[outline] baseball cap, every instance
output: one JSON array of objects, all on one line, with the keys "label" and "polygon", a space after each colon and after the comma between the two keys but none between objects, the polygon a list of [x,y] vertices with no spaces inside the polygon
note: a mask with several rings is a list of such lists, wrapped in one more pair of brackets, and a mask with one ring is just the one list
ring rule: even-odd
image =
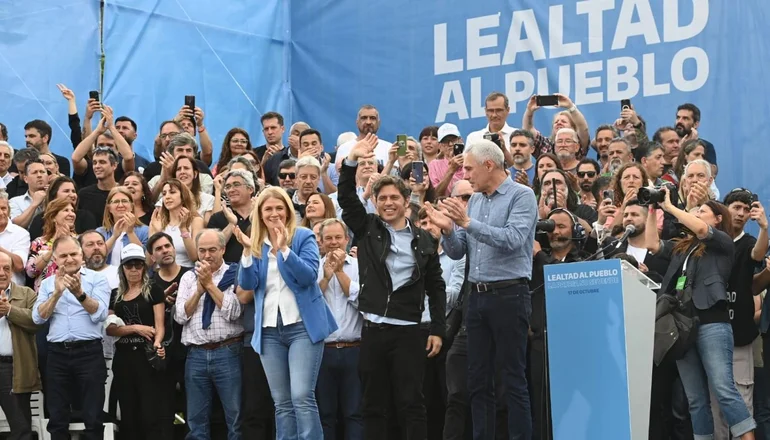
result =
[{"label": "baseball cap", "polygon": [[438,129],[438,142],[442,142],[445,137],[451,135],[461,137],[459,130],[456,125],[449,123],[443,123]]},{"label": "baseball cap", "polygon": [[144,249],[140,246],[134,243],[130,243],[122,248],[121,253],[121,264],[125,263],[131,260],[140,260],[145,261],[145,253]]}]

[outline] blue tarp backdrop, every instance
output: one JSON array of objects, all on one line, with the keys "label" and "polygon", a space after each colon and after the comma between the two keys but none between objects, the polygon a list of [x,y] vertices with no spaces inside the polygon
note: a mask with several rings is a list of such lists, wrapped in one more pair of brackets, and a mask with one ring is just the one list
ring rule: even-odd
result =
[{"label": "blue tarp backdrop", "polygon": [[[770,93],[767,80],[770,5],[758,0],[731,2],[700,0],[547,0],[462,2],[445,0],[368,2],[345,0],[284,1],[122,0],[106,2],[104,17],[104,101],[139,122],[139,151],[148,156],[159,122],[176,114],[186,94],[194,94],[204,110],[217,157],[226,130],[237,125],[249,130],[256,145],[262,142],[258,116],[271,109],[285,114],[287,126],[302,119],[321,131],[329,149],[340,132],[354,130],[357,107],[368,102],[380,108],[382,138],[391,139],[403,131],[416,136],[423,126],[446,121],[457,123],[464,134],[484,126],[483,98],[492,91],[504,91],[511,99],[510,125],[519,127],[526,100],[532,93],[567,93],[585,114],[591,127],[617,119],[620,99],[630,98],[652,133],[657,127],[673,124],[676,105],[692,101],[704,112],[699,134],[716,145],[719,165],[718,183],[723,192],[739,185],[759,191],[767,205],[770,201],[770,179],[764,171],[765,155],[761,140],[770,138],[766,98]],[[63,81],[75,89],[82,110],[88,91],[98,83],[98,1],[85,1],[58,7],[58,2],[36,1],[32,12],[26,1],[0,1],[0,119],[12,127],[13,142],[19,146],[21,125],[36,116],[66,126],[66,107],[54,85]],[[554,110],[538,110],[535,122],[540,131],[548,133]],[[58,152],[69,147],[55,127],[54,144]]]}]

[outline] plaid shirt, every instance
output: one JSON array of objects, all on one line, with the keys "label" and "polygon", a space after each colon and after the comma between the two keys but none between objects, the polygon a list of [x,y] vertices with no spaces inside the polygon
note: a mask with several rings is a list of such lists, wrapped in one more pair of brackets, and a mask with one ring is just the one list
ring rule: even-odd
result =
[{"label": "plaid shirt", "polygon": [[[192,316],[187,316],[185,309],[185,303],[197,292],[197,274],[193,269],[181,276],[177,299],[175,305],[175,320],[183,326],[181,342],[187,346],[219,342],[242,334],[244,330],[240,319],[242,307],[234,292],[234,285],[223,291],[222,308],[216,307],[213,313],[210,328],[203,330],[202,325],[202,319],[204,300],[203,295],[199,301],[197,307]],[[223,262],[219,269],[212,274],[212,280],[215,285],[219,283],[229,265]]]}]

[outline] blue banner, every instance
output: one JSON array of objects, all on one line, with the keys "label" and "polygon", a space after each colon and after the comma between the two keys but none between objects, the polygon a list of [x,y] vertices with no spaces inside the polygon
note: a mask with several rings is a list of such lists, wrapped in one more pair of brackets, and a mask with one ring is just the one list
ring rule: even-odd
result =
[{"label": "blue banner", "polygon": [[224,3],[201,0],[119,0],[106,3],[104,16],[105,62],[104,78],[105,102],[115,109],[116,115],[127,115],[138,123],[137,151],[152,161],[152,146],[162,121],[173,118],[183,105],[185,95],[196,95],[196,105],[205,111],[205,125],[213,142],[215,163],[224,137],[232,127],[244,127],[250,134],[254,145],[262,145],[260,117],[263,113],[273,110],[289,115],[288,59],[284,47],[288,42],[286,6],[279,0],[260,1],[258,5],[245,0],[231,0]]},{"label": "blue banner", "polygon": [[547,319],[548,349],[553,430],[555,440],[631,439],[631,428],[624,311],[620,260],[602,260],[580,263],[547,265],[544,270]]},{"label": "blue banner", "polygon": [[[485,126],[484,97],[492,91],[502,91],[510,97],[509,125],[519,127],[528,96],[558,92],[569,95],[587,118],[591,129],[619,118],[620,100],[628,97],[646,122],[650,136],[660,126],[674,125],[677,105],[692,101],[703,111],[699,135],[715,144],[720,172],[717,181],[723,193],[741,184],[763,194],[763,201],[770,204],[770,175],[764,172],[764,143],[756,141],[770,136],[770,127],[762,121],[768,109],[764,96],[770,95],[765,69],[770,63],[768,20],[770,5],[756,0],[729,2],[702,0],[674,0],[578,1],[550,0],[463,2],[393,0],[386,2],[323,1],[291,2],[293,118],[305,120],[329,137],[354,129],[358,106],[368,103],[378,106],[382,121],[380,136],[391,141],[402,131],[416,136],[424,125],[456,122],[464,135]],[[555,111],[543,109],[536,113],[535,127],[548,134]]]},{"label": "blue banner", "polygon": [[56,0],[16,1],[1,0],[0,5],[0,121],[8,127],[10,144],[17,150],[25,147],[24,124],[35,119],[45,120],[52,128],[50,146],[53,152],[69,158],[73,152],[68,125],[68,105],[55,84],[63,83],[74,92],[82,104],[87,99],[89,90],[99,90],[99,0],[87,0],[63,2]]}]

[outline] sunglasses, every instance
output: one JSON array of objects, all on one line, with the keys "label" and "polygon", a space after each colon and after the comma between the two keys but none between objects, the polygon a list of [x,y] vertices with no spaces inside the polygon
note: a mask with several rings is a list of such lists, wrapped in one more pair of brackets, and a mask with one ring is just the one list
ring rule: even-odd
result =
[{"label": "sunglasses", "polygon": [[135,270],[142,269],[145,265],[144,261],[138,260],[130,260],[130,261],[123,263],[123,266],[129,269],[133,269]]},{"label": "sunglasses", "polygon": [[459,198],[462,200],[466,202],[471,198],[472,194],[465,194],[456,196],[454,197]]},{"label": "sunglasses", "polygon": [[583,178],[587,177],[591,178],[595,177],[597,173],[595,171],[579,172],[579,171],[576,173],[579,178]]},{"label": "sunglasses", "polygon": [[287,179],[287,178],[291,179],[295,179],[296,175],[295,173],[279,173],[278,175],[279,179]]}]

